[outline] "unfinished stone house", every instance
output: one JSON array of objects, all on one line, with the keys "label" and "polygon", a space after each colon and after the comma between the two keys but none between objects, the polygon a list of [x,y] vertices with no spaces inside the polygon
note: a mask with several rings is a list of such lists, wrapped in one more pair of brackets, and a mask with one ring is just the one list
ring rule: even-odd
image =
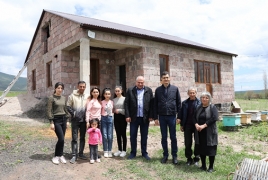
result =
[{"label": "unfinished stone house", "polygon": [[89,93],[90,87],[97,86],[102,90],[105,86],[113,89],[116,85],[122,85],[124,89],[134,85],[137,75],[144,75],[146,85],[154,89],[160,85],[160,72],[166,70],[170,72],[172,84],[178,86],[183,100],[187,98],[187,90],[189,86],[193,86],[197,87],[199,93],[206,90],[212,93],[214,103],[219,104],[229,103],[234,100],[234,86],[233,57],[237,55],[194,42],[177,37],[160,33],[115,23],[64,13],[47,10],[43,10],[42,14],[33,37],[25,62],[29,61],[27,66],[28,88],[28,92],[36,97],[44,97],[52,94],[54,84],[60,81],[65,84],[65,89],[64,94],[68,95],[76,88],[78,80],[84,80],[87,84],[87,92]]}]

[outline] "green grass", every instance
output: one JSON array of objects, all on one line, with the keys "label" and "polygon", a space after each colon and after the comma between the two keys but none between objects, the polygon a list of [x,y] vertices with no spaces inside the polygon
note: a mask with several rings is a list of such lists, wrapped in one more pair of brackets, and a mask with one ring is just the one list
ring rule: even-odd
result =
[{"label": "green grass", "polygon": [[[8,146],[10,142],[15,142],[18,138],[19,137],[23,137],[25,141],[29,141],[34,138],[35,139],[39,139],[41,140],[45,138],[45,137],[38,133],[36,133],[36,130],[29,126],[27,126],[27,123],[13,122],[12,121],[12,126],[9,122],[3,121],[0,120],[0,149],[4,149]],[[45,125],[40,128],[43,129],[47,129],[48,127],[48,125],[46,123]],[[20,146],[21,144],[19,141],[16,145],[16,147]],[[16,151],[16,148],[13,150]]]},{"label": "green grass", "polygon": [[236,101],[237,101],[244,112],[247,110],[268,110],[268,100],[266,99],[253,99],[249,100],[241,99],[236,99]]},{"label": "green grass", "polygon": [[[21,94],[26,94],[26,91],[9,91],[9,93],[5,96],[8,97],[15,97]],[[0,91],[0,97],[3,93],[3,91]]]},{"label": "green grass", "polygon": [[[199,168],[195,166],[187,166],[185,163],[184,146],[181,144],[179,144],[179,148],[178,157],[180,165],[173,165],[171,161],[171,155],[167,163],[168,164],[161,164],[162,153],[162,149],[157,149],[150,155],[152,159],[148,161],[138,155],[135,159],[123,161],[124,165],[120,170],[108,169],[105,175],[111,179],[134,179],[132,180],[141,179],[146,179],[150,180],[159,179],[172,180],[189,179],[212,180],[216,179],[219,180],[223,180],[227,179],[228,174],[235,171],[237,164],[241,162],[245,158],[258,159],[262,159],[262,156],[253,155],[249,152],[256,151],[261,152],[265,155],[266,149],[261,145],[257,143],[261,141],[260,137],[266,137],[268,132],[268,125],[264,123],[258,124],[244,128],[239,129],[239,131],[225,131],[221,121],[217,121],[219,135],[227,137],[229,145],[223,144],[219,144],[215,161],[214,168],[216,171],[213,173],[207,173],[203,171],[199,170]],[[149,135],[158,136],[159,138],[159,144],[161,140],[161,136],[159,126],[151,126],[149,129]],[[239,152],[235,151],[233,145],[238,142],[241,143],[244,148]],[[254,139],[254,137],[256,134],[260,138]],[[183,138],[183,136],[177,136],[177,138]],[[248,142],[255,142],[255,144],[247,143]],[[208,158],[207,159],[207,166],[209,165]],[[179,125],[176,129],[179,130]],[[130,149],[127,151],[130,152]]]},{"label": "green grass", "polygon": [[[203,171],[199,170],[199,168],[195,166],[187,166],[184,161],[180,160],[180,165],[173,165],[170,160],[165,164],[161,164],[160,161],[162,157],[162,151],[161,149],[155,152],[152,156],[153,157],[151,161],[147,161],[140,157],[130,161],[126,161],[125,170],[129,172],[131,175],[130,179],[146,179],[150,180],[159,179],[171,180],[186,179],[206,179],[204,180],[213,179],[227,179],[227,175],[231,172],[234,172],[237,164],[242,161],[245,157],[254,159],[258,159],[261,157],[246,154],[245,152],[235,152],[231,146],[219,146],[218,149],[214,167],[216,171],[210,174]],[[180,148],[178,157],[184,157],[184,149]],[[110,172],[114,177],[116,172]],[[208,165],[208,158],[207,160],[207,167]]]}]

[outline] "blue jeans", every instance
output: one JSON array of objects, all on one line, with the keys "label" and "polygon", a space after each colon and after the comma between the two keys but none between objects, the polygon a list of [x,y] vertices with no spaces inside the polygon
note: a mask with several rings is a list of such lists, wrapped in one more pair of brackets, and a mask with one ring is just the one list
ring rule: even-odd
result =
[{"label": "blue jeans", "polygon": [[176,134],[176,117],[175,115],[165,116],[159,115],[159,120],[161,133],[162,137],[161,142],[163,150],[163,155],[164,157],[168,157],[169,156],[168,149],[167,136],[168,138],[167,132],[169,127],[169,131],[171,143],[171,153],[173,157],[173,158],[177,158],[177,154],[178,150]]},{"label": "blue jeans", "polygon": [[101,116],[101,130],[103,142],[103,151],[110,151],[112,150],[113,136],[113,117],[111,116]]},{"label": "blue jeans", "polygon": [[148,134],[149,122],[147,123],[145,123],[142,117],[137,117],[137,119],[133,121],[130,122],[130,132],[131,150],[131,154],[135,156],[136,156],[137,148],[137,137],[138,129],[140,126],[141,142],[141,148],[142,156],[148,155],[147,150],[147,142]]}]

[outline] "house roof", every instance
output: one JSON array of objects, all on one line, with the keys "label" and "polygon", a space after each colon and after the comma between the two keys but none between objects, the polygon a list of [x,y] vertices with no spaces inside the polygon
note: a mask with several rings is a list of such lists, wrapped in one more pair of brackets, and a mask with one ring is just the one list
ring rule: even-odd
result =
[{"label": "house roof", "polygon": [[96,19],[87,17],[81,16],[65,13],[49,10],[43,10],[42,14],[41,16],[35,33],[25,61],[26,62],[29,56],[29,53],[31,49],[33,41],[34,40],[40,25],[45,12],[47,12],[51,13],[78,23],[79,23],[82,28],[84,28],[92,30],[98,30],[108,32],[117,33],[123,35],[127,35],[140,38],[152,40],[160,42],[166,42],[164,43],[174,44],[182,46],[195,48],[197,49],[209,51],[227,55],[236,56],[238,55],[236,54],[224,51],[208,46],[192,41],[188,40],[175,36],[165,34],[153,31],[143,29],[126,25]]}]

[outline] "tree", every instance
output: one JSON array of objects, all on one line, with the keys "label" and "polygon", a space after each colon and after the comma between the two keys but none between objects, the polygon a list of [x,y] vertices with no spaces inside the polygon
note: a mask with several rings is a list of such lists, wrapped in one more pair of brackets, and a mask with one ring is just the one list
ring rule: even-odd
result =
[{"label": "tree", "polygon": [[267,75],[266,70],[263,71],[263,75],[264,89],[264,98],[268,99],[266,98],[268,98],[268,94],[267,83]]},{"label": "tree", "polygon": [[252,91],[247,91],[245,94],[245,99],[251,100],[249,99],[253,98],[254,92]]}]

